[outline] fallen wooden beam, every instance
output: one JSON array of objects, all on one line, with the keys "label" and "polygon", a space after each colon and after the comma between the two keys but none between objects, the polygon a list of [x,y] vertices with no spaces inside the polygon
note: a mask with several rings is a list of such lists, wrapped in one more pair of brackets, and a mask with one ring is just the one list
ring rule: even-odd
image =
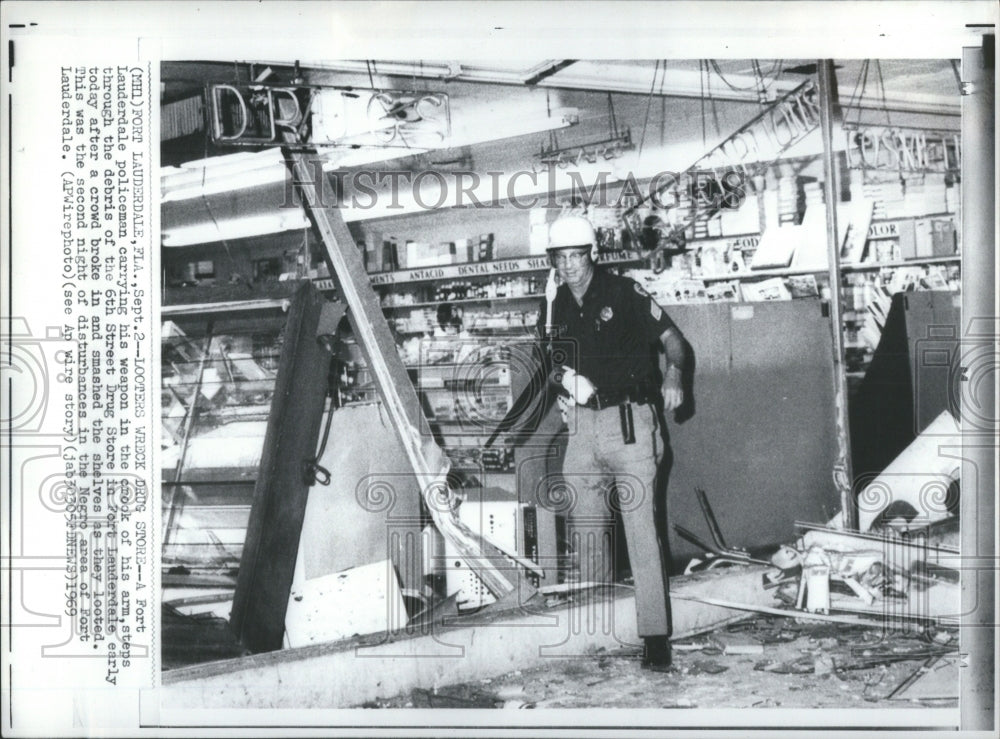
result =
[{"label": "fallen wooden beam", "polygon": [[303,208],[320,236],[328,269],[334,275],[341,298],[349,308],[348,318],[379,392],[379,397],[408,459],[430,516],[441,535],[454,546],[463,560],[497,599],[518,592],[526,599],[533,592],[518,569],[505,558],[518,559],[500,550],[460,521],[451,505],[446,480],[450,463],[430,433],[422,432],[428,425],[415,390],[399,354],[377,295],[372,287],[360,253],[339,209],[325,207],[315,176],[323,177],[321,168],[311,169],[307,155],[286,148],[284,156],[295,186],[301,192]]}]

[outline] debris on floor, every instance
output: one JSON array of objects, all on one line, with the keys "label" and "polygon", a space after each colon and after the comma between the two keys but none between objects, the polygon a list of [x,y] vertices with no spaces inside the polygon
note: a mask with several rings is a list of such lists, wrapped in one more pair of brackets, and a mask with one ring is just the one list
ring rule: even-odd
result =
[{"label": "debris on floor", "polygon": [[[953,695],[958,678],[952,669],[957,655],[957,639],[954,631],[891,631],[865,626],[808,622],[768,615],[764,615],[674,644],[674,671],[667,673],[648,672],[640,667],[641,649],[634,647],[595,651],[584,658],[552,660],[552,664],[530,670],[520,670],[471,683],[439,686],[436,690],[419,690],[373,702],[370,707],[538,709],[584,707],[688,708],[697,707],[785,707],[824,708],[849,706],[898,707],[902,700],[913,706],[957,706],[957,697],[948,698],[949,689]],[[727,653],[727,644],[759,647],[756,654]]]},{"label": "debris on floor", "polygon": [[[670,598],[695,601],[745,614],[742,620],[673,642],[673,668],[664,674],[641,669],[641,648],[598,649],[584,658],[557,660],[543,666],[469,684],[441,686],[379,701],[379,706],[532,708],[557,707],[837,707],[868,704],[889,706],[905,700],[917,705],[956,705],[957,616],[960,601],[954,519],[942,519],[922,528],[909,521],[905,530],[888,527],[867,534],[813,524],[797,523],[798,538],[762,560],[726,543],[703,490],[696,493],[712,540],[707,545],[691,532],[675,525],[676,532],[706,549],[705,559],[691,564],[689,570],[769,565],[760,583],[762,597],[746,603],[725,600],[728,590],[695,593],[672,589]],[[596,584],[578,583],[543,590],[545,597],[572,601],[579,590]]]}]

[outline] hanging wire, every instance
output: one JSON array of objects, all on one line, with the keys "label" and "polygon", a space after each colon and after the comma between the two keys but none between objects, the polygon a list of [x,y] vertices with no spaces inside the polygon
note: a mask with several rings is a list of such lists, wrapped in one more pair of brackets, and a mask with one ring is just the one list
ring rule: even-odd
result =
[{"label": "hanging wire", "polygon": [[777,82],[783,71],[784,60],[777,60],[772,66],[770,70],[766,74],[762,69],[759,60],[753,60],[753,65],[758,85],[758,93],[762,107],[766,107],[767,101],[767,93],[771,87]]},{"label": "hanging wire", "polygon": [[[728,88],[734,91],[741,92],[751,91],[757,89],[759,83],[756,79],[752,85],[748,87],[740,87],[731,83],[722,72],[718,64],[715,60],[709,60],[711,67]],[[761,78],[772,77],[772,82],[767,84],[768,87],[776,80],[782,66],[782,60],[777,60],[772,65],[770,70],[766,73],[761,72]],[[756,59],[753,63],[756,64]]]},{"label": "hanging wire", "polygon": [[715,135],[719,136],[721,132],[719,123],[717,103],[715,97],[712,93],[711,82],[711,75],[708,73],[706,64],[707,88],[707,92],[711,107],[713,123],[715,128]]},{"label": "hanging wire", "polygon": [[960,69],[958,61],[954,59],[950,59],[950,64],[954,74],[958,88],[958,94],[961,95],[962,87],[962,82]]},{"label": "hanging wire", "polygon": [[762,109],[766,107],[766,103],[767,87],[765,83],[764,75],[758,60],[755,59],[751,61],[755,79],[757,96]]},{"label": "hanging wire", "polygon": [[607,95],[608,99],[608,104],[610,124],[610,132],[611,138],[618,138],[618,130],[612,96],[610,90]]},{"label": "hanging wire", "polygon": [[654,72],[649,94],[647,98],[647,103],[644,122],[637,155],[637,163],[641,157],[644,141],[649,119],[649,115],[654,91],[656,86],[656,78],[660,68],[660,60],[657,60],[654,68]]},{"label": "hanging wire", "polygon": [[750,87],[740,87],[733,84],[728,80],[726,78],[722,72],[718,64],[715,60],[708,60],[711,67],[727,87],[734,91],[743,92],[754,90],[756,87],[756,80]]},{"label": "hanging wire", "polygon": [[708,71],[708,67],[707,60],[699,60],[699,73],[700,91],[701,111],[702,133],[702,147],[707,146],[707,124],[705,104],[706,99],[705,95],[706,93],[705,88]]},{"label": "hanging wire", "polygon": [[891,127],[891,119],[886,97],[886,90],[881,68],[881,64],[879,60],[876,60],[876,70],[878,74],[879,82],[881,103],[886,116],[887,127]]},{"label": "hanging wire", "polygon": [[[207,176],[207,166],[203,165],[201,181],[202,190],[200,194],[204,206],[216,229],[221,233],[221,229],[218,221],[211,207],[208,199],[204,192]],[[231,265],[235,265],[231,250],[230,245],[227,239],[223,237],[221,240],[225,251]],[[203,159],[207,161],[209,157],[209,138],[206,134],[204,141],[203,154]],[[234,84],[238,87],[240,78],[239,66],[237,62],[234,62]],[[244,276],[249,285],[253,280]]]},{"label": "hanging wire", "polygon": [[665,144],[666,108],[665,101],[665,97],[663,93],[665,80],[667,61],[663,59],[663,66],[664,72],[661,76],[660,88],[659,88],[661,115],[660,140],[660,145],[662,148]]},{"label": "hanging wire", "polygon": [[331,479],[331,472],[319,463],[325,452],[329,438],[333,415],[338,404],[335,396],[331,390],[329,409],[327,409],[323,433],[319,448],[315,456],[306,460],[303,465],[303,472],[307,485],[312,486],[318,484],[324,486],[329,486]]},{"label": "hanging wire", "polygon": [[855,109],[856,113],[856,120],[854,124],[855,127],[860,126],[861,118],[861,108],[860,103],[866,88],[870,60],[866,59],[864,61],[853,91],[849,100],[849,106]]}]

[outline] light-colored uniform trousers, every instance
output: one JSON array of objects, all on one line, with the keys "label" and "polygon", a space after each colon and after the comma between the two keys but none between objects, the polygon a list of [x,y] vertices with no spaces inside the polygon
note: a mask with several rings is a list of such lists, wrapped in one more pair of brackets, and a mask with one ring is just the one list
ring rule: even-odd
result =
[{"label": "light-colored uniform trousers", "polygon": [[[669,609],[666,552],[658,537],[654,512],[655,485],[663,451],[663,440],[655,406],[632,404],[635,444],[624,444],[618,405],[597,411],[580,406],[570,407],[569,432],[563,471],[565,505],[569,546],[579,570],[580,581],[608,583],[614,580],[613,510],[618,512],[623,524],[635,588],[639,636],[669,635]],[[617,490],[617,502],[612,502],[611,491]]]}]

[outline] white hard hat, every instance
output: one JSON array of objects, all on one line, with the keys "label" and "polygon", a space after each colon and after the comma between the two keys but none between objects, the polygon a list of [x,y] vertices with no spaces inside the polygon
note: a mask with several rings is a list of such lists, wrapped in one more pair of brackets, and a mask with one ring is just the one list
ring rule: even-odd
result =
[{"label": "white hard hat", "polygon": [[567,215],[559,218],[551,225],[549,233],[549,243],[548,250],[576,247],[592,247],[596,242],[594,227],[588,219],[579,215]]}]

